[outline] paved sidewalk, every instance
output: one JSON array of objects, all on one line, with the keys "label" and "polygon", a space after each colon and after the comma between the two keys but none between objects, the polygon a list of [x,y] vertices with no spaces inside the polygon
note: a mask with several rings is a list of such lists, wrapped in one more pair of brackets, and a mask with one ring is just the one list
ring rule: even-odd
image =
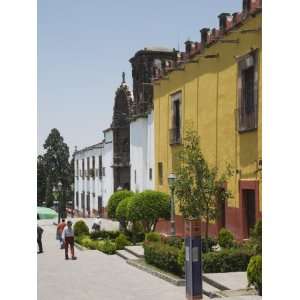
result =
[{"label": "paved sidewalk", "polygon": [[55,227],[52,222],[41,221],[40,223],[44,229],[43,239],[44,253],[38,255],[38,300],[51,300],[55,299],[66,300],[141,300],[185,300],[185,288],[175,286],[127,264],[125,260],[115,255],[109,256],[95,250],[80,251],[75,249],[78,260],[74,261],[71,260],[65,261],[63,250],[58,249],[58,243],[55,239]]}]

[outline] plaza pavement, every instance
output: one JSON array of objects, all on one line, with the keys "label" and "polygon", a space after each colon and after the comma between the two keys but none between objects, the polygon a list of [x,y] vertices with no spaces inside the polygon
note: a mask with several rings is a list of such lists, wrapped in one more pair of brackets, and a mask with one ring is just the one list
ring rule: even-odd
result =
[{"label": "plaza pavement", "polygon": [[55,299],[66,300],[141,300],[181,300],[185,299],[185,288],[175,286],[167,282],[129,265],[121,258],[115,255],[109,256],[95,250],[80,251],[75,248],[75,254],[79,259],[75,261],[69,260],[65,260],[63,250],[59,250],[58,243],[55,239],[55,226],[50,222],[40,222],[44,230],[43,239],[44,254],[38,254],[38,300],[51,300]]},{"label": "plaza pavement", "polygon": [[[37,256],[38,300],[51,300],[55,299],[66,300],[141,300],[185,300],[185,287],[181,287],[175,286],[163,280],[129,265],[120,257],[116,255],[109,256],[98,251],[94,250],[79,251],[75,247],[75,254],[79,260],[64,260],[64,250],[60,250],[58,243],[55,238],[57,228],[53,225],[53,221],[43,220],[37,221],[44,228],[43,241],[44,253]],[[235,297],[222,298],[229,300],[261,300],[260,296],[239,296]],[[115,227],[115,225],[108,222],[105,227]],[[87,222],[90,228],[92,222],[92,218]],[[210,299],[204,295],[202,299]]]}]

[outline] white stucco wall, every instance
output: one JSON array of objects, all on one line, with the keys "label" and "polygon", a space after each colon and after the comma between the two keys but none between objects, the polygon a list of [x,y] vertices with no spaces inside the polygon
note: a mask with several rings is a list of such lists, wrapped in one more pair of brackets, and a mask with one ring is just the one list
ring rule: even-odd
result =
[{"label": "white stucco wall", "polygon": [[146,173],[147,165],[146,161],[147,157],[147,118],[139,118],[130,123],[130,159],[131,171],[130,169],[131,175],[131,190],[137,192],[144,190],[146,185]]},{"label": "white stucco wall", "polygon": [[[155,179],[155,169],[154,171],[155,165],[155,147],[154,142],[155,144],[154,135],[154,113],[153,111],[148,115],[147,122],[147,160],[146,158],[147,165],[147,169],[148,173],[146,177],[147,178],[146,183],[146,189],[154,189]],[[152,177],[150,180],[149,175],[149,171],[150,167],[152,170]]]},{"label": "white stucco wall", "polygon": [[103,206],[106,207],[109,199],[112,194],[114,191],[114,182],[112,165],[113,165],[113,130],[109,130],[104,132],[103,155],[103,168],[105,168],[105,174],[102,178],[103,184],[102,188],[103,198]]},{"label": "white stucco wall", "polygon": [[[102,145],[97,144],[93,149],[93,146],[87,148],[77,152],[74,157],[75,161],[74,168],[75,166],[74,189],[74,204],[75,208],[82,212],[82,200],[81,196],[82,192],[85,192],[85,196],[83,200],[86,208],[87,208],[87,196],[90,191],[90,211],[98,210],[98,197],[102,196],[101,191],[102,181],[99,176],[99,156],[103,156],[103,152]],[[80,176],[82,169],[82,159],[84,162],[84,169],[87,170],[87,158],[91,159],[90,160],[90,170],[92,167],[92,158],[94,155],[95,159],[95,169],[97,171],[94,178],[90,177],[88,181],[85,173],[83,177]],[[76,192],[78,192],[78,204],[77,206],[76,199]],[[77,159],[78,161],[78,172],[77,170]]]},{"label": "white stucco wall", "polygon": [[[139,118],[135,120],[130,123],[130,153],[131,175],[131,190],[136,192],[140,192],[146,189],[154,189],[154,131],[153,116],[153,112],[145,118]],[[150,172],[150,168],[152,168],[152,178],[151,180],[149,174]]]}]

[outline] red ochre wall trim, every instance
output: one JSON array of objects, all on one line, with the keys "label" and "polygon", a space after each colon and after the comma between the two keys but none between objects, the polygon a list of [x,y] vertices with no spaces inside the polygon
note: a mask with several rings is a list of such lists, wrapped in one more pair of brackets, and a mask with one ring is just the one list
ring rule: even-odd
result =
[{"label": "red ochre wall trim", "polygon": [[[253,180],[239,180],[239,208],[226,206],[225,211],[226,228],[230,230],[234,235],[237,240],[241,240],[247,238],[247,234],[246,221],[244,217],[244,212],[245,208],[243,198],[243,189],[251,189],[255,190],[256,220],[260,220],[262,216],[259,207],[259,181]],[[170,234],[170,222],[165,220],[161,220],[157,223],[156,230],[157,231],[167,235]],[[176,229],[176,235],[183,237],[184,235],[184,220],[182,216],[176,215],[175,219]],[[217,236],[221,228],[217,221],[215,224],[209,224],[209,236]],[[205,223],[202,223],[202,235],[206,234],[205,233]]]}]

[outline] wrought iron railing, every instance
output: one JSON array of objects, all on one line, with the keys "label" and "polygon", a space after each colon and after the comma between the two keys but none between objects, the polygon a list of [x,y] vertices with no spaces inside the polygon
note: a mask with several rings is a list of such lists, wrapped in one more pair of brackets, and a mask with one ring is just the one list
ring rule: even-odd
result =
[{"label": "wrought iron railing", "polygon": [[246,110],[245,106],[241,107],[239,107],[236,111],[237,129],[239,132],[243,132],[257,129],[258,123],[258,112],[257,105],[255,105],[250,109]]},{"label": "wrought iron railing", "polygon": [[182,142],[181,136],[181,132],[179,127],[177,127],[169,129],[169,143],[170,145],[177,144],[181,144]]}]

